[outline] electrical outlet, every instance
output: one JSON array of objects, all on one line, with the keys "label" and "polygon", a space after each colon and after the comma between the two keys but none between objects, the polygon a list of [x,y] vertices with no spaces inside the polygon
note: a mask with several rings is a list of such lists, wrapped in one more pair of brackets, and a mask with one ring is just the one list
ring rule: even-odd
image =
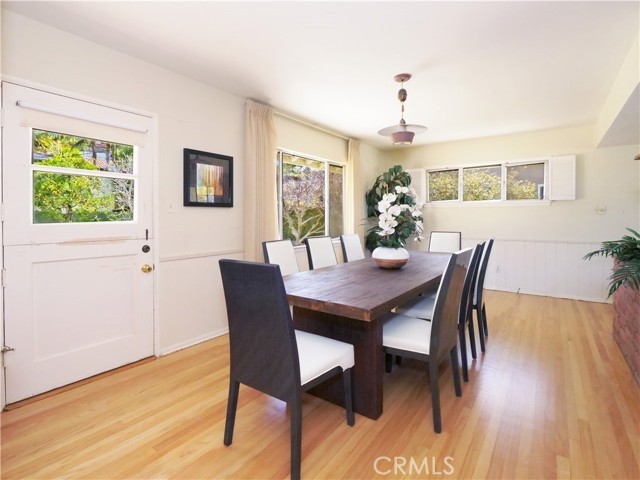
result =
[{"label": "electrical outlet", "polygon": [[175,213],[175,204],[172,202],[168,202],[167,205],[167,213]]}]

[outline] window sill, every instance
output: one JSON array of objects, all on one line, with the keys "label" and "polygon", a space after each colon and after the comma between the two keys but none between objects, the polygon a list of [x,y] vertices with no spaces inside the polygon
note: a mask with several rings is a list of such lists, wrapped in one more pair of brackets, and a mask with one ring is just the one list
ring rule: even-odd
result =
[{"label": "window sill", "polygon": [[547,207],[551,205],[551,200],[507,200],[503,201],[497,200],[495,201],[469,201],[465,202],[457,201],[445,202],[427,203],[423,206],[426,208],[443,208],[452,207],[456,208],[463,207]]}]

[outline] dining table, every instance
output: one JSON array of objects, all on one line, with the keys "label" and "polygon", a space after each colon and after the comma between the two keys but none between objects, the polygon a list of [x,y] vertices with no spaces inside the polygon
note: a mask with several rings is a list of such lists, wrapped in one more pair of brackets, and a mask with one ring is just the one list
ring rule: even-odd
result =
[{"label": "dining table", "polygon": [[[409,260],[403,267],[396,269],[379,268],[372,258],[368,258],[283,276],[289,302],[292,307],[294,328],[353,344],[354,348],[355,362],[352,373],[352,393],[355,412],[372,419],[378,419],[383,411],[383,393],[384,361],[382,343],[383,322],[391,315],[394,308],[426,291],[437,287],[450,257],[450,253],[436,253],[411,250]],[[311,393],[338,405],[343,405],[343,388],[341,379],[335,377],[311,389]]]}]

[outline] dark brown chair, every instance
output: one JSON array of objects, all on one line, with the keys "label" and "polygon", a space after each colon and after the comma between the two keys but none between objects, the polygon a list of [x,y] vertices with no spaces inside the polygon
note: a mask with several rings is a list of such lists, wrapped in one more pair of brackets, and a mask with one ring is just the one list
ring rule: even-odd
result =
[{"label": "dark brown chair", "polygon": [[338,263],[331,237],[329,236],[318,236],[314,237],[308,237],[303,240],[306,246],[309,266],[310,270],[336,265]]},{"label": "dark brown chair", "polygon": [[340,236],[340,240],[342,249],[344,262],[359,260],[365,258],[364,250],[363,250],[359,235],[357,234],[344,234]]},{"label": "dark brown chair", "polygon": [[[481,351],[485,353],[485,337],[489,335],[487,322],[486,311],[483,295],[485,278],[489,260],[494,240],[492,237],[486,243],[481,260],[480,261],[476,284],[474,285],[473,292],[474,290],[472,305],[469,314],[471,317],[474,309],[476,314],[481,347]],[[472,323],[472,318],[468,321]]]},{"label": "dark brown chair", "polygon": [[[474,246],[473,251],[467,272],[465,277],[459,313],[458,327],[459,333],[459,341],[463,378],[465,382],[469,382],[467,348],[466,335],[465,331],[468,331],[472,355],[472,358],[477,358],[474,325],[470,320],[474,291],[481,255],[484,247],[484,243]],[[431,321],[438,291],[428,293],[404,303],[395,309],[396,313]]]},{"label": "dark brown chair", "polygon": [[467,349],[465,332],[468,331],[469,341],[473,360],[477,358],[477,353],[474,328],[471,315],[473,299],[479,268],[481,256],[484,250],[486,242],[475,245],[464,284],[459,315],[458,329],[459,331],[459,344],[460,348],[463,377],[464,382],[469,382]]},{"label": "dark brown chair", "polygon": [[277,264],[280,266],[282,275],[287,275],[299,272],[299,269],[293,244],[289,239],[282,240],[266,241],[262,243],[263,252],[265,263],[273,264]]},{"label": "dark brown chair", "polygon": [[232,443],[239,390],[241,383],[286,402],[291,409],[291,479],[299,479],[301,474],[302,393],[335,375],[342,374],[344,387],[344,401],[348,423],[351,427],[355,421],[352,405],[351,388],[351,369],[354,364],[354,350],[352,345],[310,333],[294,330],[286,293],[279,265],[258,263],[224,259],[219,261],[229,324],[230,356],[230,380],[224,438],[224,444],[228,446]]},{"label": "dark brown chair", "polygon": [[434,429],[437,434],[442,431],[438,373],[438,365],[449,355],[452,366],[455,393],[458,397],[462,395],[459,373],[457,349],[457,333],[464,282],[472,255],[472,249],[467,249],[460,252],[453,253],[443,275],[436,298],[431,321],[395,313],[383,326],[383,348],[385,355],[386,371],[390,373],[392,365],[392,355],[407,357],[428,362],[432,401]]},{"label": "dark brown chair", "polygon": [[451,253],[459,251],[461,248],[461,232],[457,231],[432,231],[430,235],[428,251],[433,252],[440,252]]}]

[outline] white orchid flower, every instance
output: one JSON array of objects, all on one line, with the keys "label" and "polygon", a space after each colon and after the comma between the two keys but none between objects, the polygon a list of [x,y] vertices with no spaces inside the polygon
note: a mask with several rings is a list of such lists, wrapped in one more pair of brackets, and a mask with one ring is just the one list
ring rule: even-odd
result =
[{"label": "white orchid flower", "polygon": [[396,193],[400,194],[401,193],[406,194],[410,191],[408,187],[404,186],[396,186],[395,189]]},{"label": "white orchid flower", "polygon": [[393,205],[388,209],[388,213],[394,216],[395,217],[401,214],[403,210],[402,206],[398,205]]},{"label": "white orchid flower", "polygon": [[382,213],[386,212],[389,207],[391,206],[391,202],[387,201],[386,201],[383,199],[378,202],[378,210]]},{"label": "white orchid flower", "polygon": [[385,195],[384,193],[382,200],[385,201],[392,203],[396,201],[397,197],[398,196],[392,193],[386,193]]}]

